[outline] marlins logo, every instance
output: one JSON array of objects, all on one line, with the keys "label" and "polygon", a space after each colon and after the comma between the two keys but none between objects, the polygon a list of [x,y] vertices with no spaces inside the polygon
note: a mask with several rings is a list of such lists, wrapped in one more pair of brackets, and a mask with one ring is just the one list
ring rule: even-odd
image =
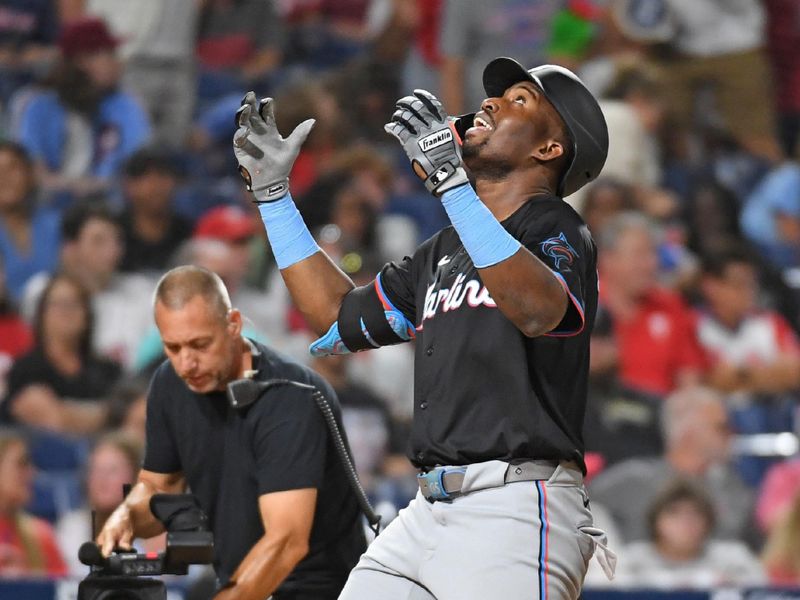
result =
[{"label": "marlins logo", "polygon": [[[553,259],[557,270],[569,271],[572,264],[579,255],[568,242],[562,231],[558,236],[547,239],[540,244],[542,251],[545,255]],[[562,263],[565,263],[562,268]]]},{"label": "marlins logo", "polygon": [[419,140],[418,144],[421,150],[425,152],[449,142],[453,140],[453,135],[452,130],[448,127],[433,133]]}]

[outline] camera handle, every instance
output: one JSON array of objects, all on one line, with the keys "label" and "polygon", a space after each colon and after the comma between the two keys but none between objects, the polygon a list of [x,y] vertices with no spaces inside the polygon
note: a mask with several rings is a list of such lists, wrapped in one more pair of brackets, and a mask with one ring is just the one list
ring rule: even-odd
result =
[{"label": "camera handle", "polygon": [[237,409],[245,408],[254,402],[267,390],[274,387],[289,385],[312,392],[312,397],[323,416],[349,483],[356,496],[357,501],[369,524],[370,529],[378,536],[380,530],[381,516],[376,514],[358,478],[351,456],[348,452],[334,415],[330,404],[322,392],[315,386],[288,379],[274,379],[261,381],[245,378],[230,382],[227,387],[227,396],[231,406]]}]

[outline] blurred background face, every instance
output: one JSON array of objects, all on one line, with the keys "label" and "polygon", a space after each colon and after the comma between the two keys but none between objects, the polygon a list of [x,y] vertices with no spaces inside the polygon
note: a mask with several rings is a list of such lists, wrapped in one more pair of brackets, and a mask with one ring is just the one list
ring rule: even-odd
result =
[{"label": "blurred background face", "polygon": [[177,180],[173,174],[154,169],[146,172],[136,177],[128,177],[125,182],[126,195],[135,208],[146,213],[162,214],[168,211],[177,185]]},{"label": "blurred background face", "polygon": [[584,205],[583,217],[593,235],[597,236],[608,220],[628,208],[625,196],[623,190],[619,186],[600,183],[591,188]]},{"label": "blurred background face", "polygon": [[709,533],[709,525],[702,510],[694,500],[685,498],[673,502],[664,507],[657,517],[655,523],[656,540],[660,549],[672,555],[684,556],[688,559],[699,555]]},{"label": "blurred background face", "polygon": [[0,211],[14,209],[27,198],[33,186],[33,171],[14,152],[7,150],[0,150],[0,186]]},{"label": "blurred background face", "polygon": [[648,230],[636,228],[626,230],[618,237],[614,246],[600,253],[602,277],[607,280],[609,285],[614,287],[627,296],[636,297],[642,296],[658,283],[659,263],[655,241]]},{"label": "blurred background face", "polygon": [[52,337],[61,340],[73,340],[79,338],[83,333],[88,325],[88,317],[79,292],[71,282],[62,279],[57,281],[52,287],[47,297],[43,299],[45,303],[43,314],[43,325],[42,330],[45,338]]},{"label": "blurred background face", "polygon": [[85,54],[76,58],[77,65],[85,72],[96,87],[103,90],[113,90],[117,85],[121,75],[121,64],[113,50],[104,50]]},{"label": "blurred background face", "polygon": [[709,275],[704,277],[702,287],[703,296],[713,313],[725,320],[734,324],[742,319],[756,307],[758,288],[757,273],[751,265],[744,263],[731,263],[724,270],[721,277]]},{"label": "blurred background face", "polygon": [[721,463],[727,460],[729,455],[731,431],[726,410],[722,404],[712,403],[697,408],[690,425],[684,443],[690,444],[698,454],[705,458],[708,463],[713,464]]},{"label": "blurred background face", "polygon": [[146,436],[146,398],[146,394],[142,394],[133,401],[126,412],[121,427],[122,430],[133,438],[144,444]]},{"label": "blurred background face", "polygon": [[22,509],[30,500],[32,495],[32,484],[34,472],[26,446],[23,442],[17,441],[10,443],[0,457],[0,507],[8,511],[14,511]]},{"label": "blurred background face", "polygon": [[370,216],[371,210],[363,197],[352,189],[346,188],[336,196],[331,216],[332,223],[338,226],[344,239],[351,243],[359,246],[363,245],[371,220]]},{"label": "blurred background face", "polygon": [[117,225],[104,219],[94,218],[85,223],[75,243],[76,259],[84,269],[93,274],[105,278],[110,277],[116,270],[122,257],[123,245],[121,233]]},{"label": "blurred background face", "polygon": [[122,488],[124,484],[133,483],[136,475],[134,467],[130,463],[126,454],[112,444],[105,443],[98,446],[92,453],[89,459],[87,482],[87,491],[89,504],[92,509],[103,511],[111,511],[119,505],[123,498]]}]

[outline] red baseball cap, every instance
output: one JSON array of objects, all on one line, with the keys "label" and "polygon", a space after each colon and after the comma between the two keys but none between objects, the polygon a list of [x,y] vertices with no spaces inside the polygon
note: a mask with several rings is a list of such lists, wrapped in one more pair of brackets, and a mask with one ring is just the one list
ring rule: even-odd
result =
[{"label": "red baseball cap", "polygon": [[120,41],[111,34],[105,22],[101,19],[92,17],[72,21],[65,25],[60,35],[58,44],[63,56],[69,58],[82,54],[115,49]]},{"label": "red baseball cap", "polygon": [[257,232],[257,226],[253,218],[242,209],[235,206],[220,206],[207,211],[197,222],[194,233],[194,238],[209,238],[232,242],[241,241],[251,237]]}]

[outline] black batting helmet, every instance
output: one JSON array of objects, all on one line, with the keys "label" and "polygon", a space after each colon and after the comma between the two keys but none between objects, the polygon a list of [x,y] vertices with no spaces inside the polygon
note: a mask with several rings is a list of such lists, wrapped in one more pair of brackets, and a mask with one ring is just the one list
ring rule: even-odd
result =
[{"label": "black batting helmet", "polygon": [[[556,65],[545,65],[527,70],[513,58],[501,57],[493,60],[485,67],[483,74],[483,84],[488,97],[499,97],[512,85],[525,81],[534,83],[553,106],[564,122],[572,143],[572,160],[562,175],[557,192],[562,198],[570,195],[598,176],[606,160],[608,149],[608,132],[605,119],[596,99],[576,75],[567,69]],[[473,115],[466,115],[456,127],[462,135],[471,124]]]}]

